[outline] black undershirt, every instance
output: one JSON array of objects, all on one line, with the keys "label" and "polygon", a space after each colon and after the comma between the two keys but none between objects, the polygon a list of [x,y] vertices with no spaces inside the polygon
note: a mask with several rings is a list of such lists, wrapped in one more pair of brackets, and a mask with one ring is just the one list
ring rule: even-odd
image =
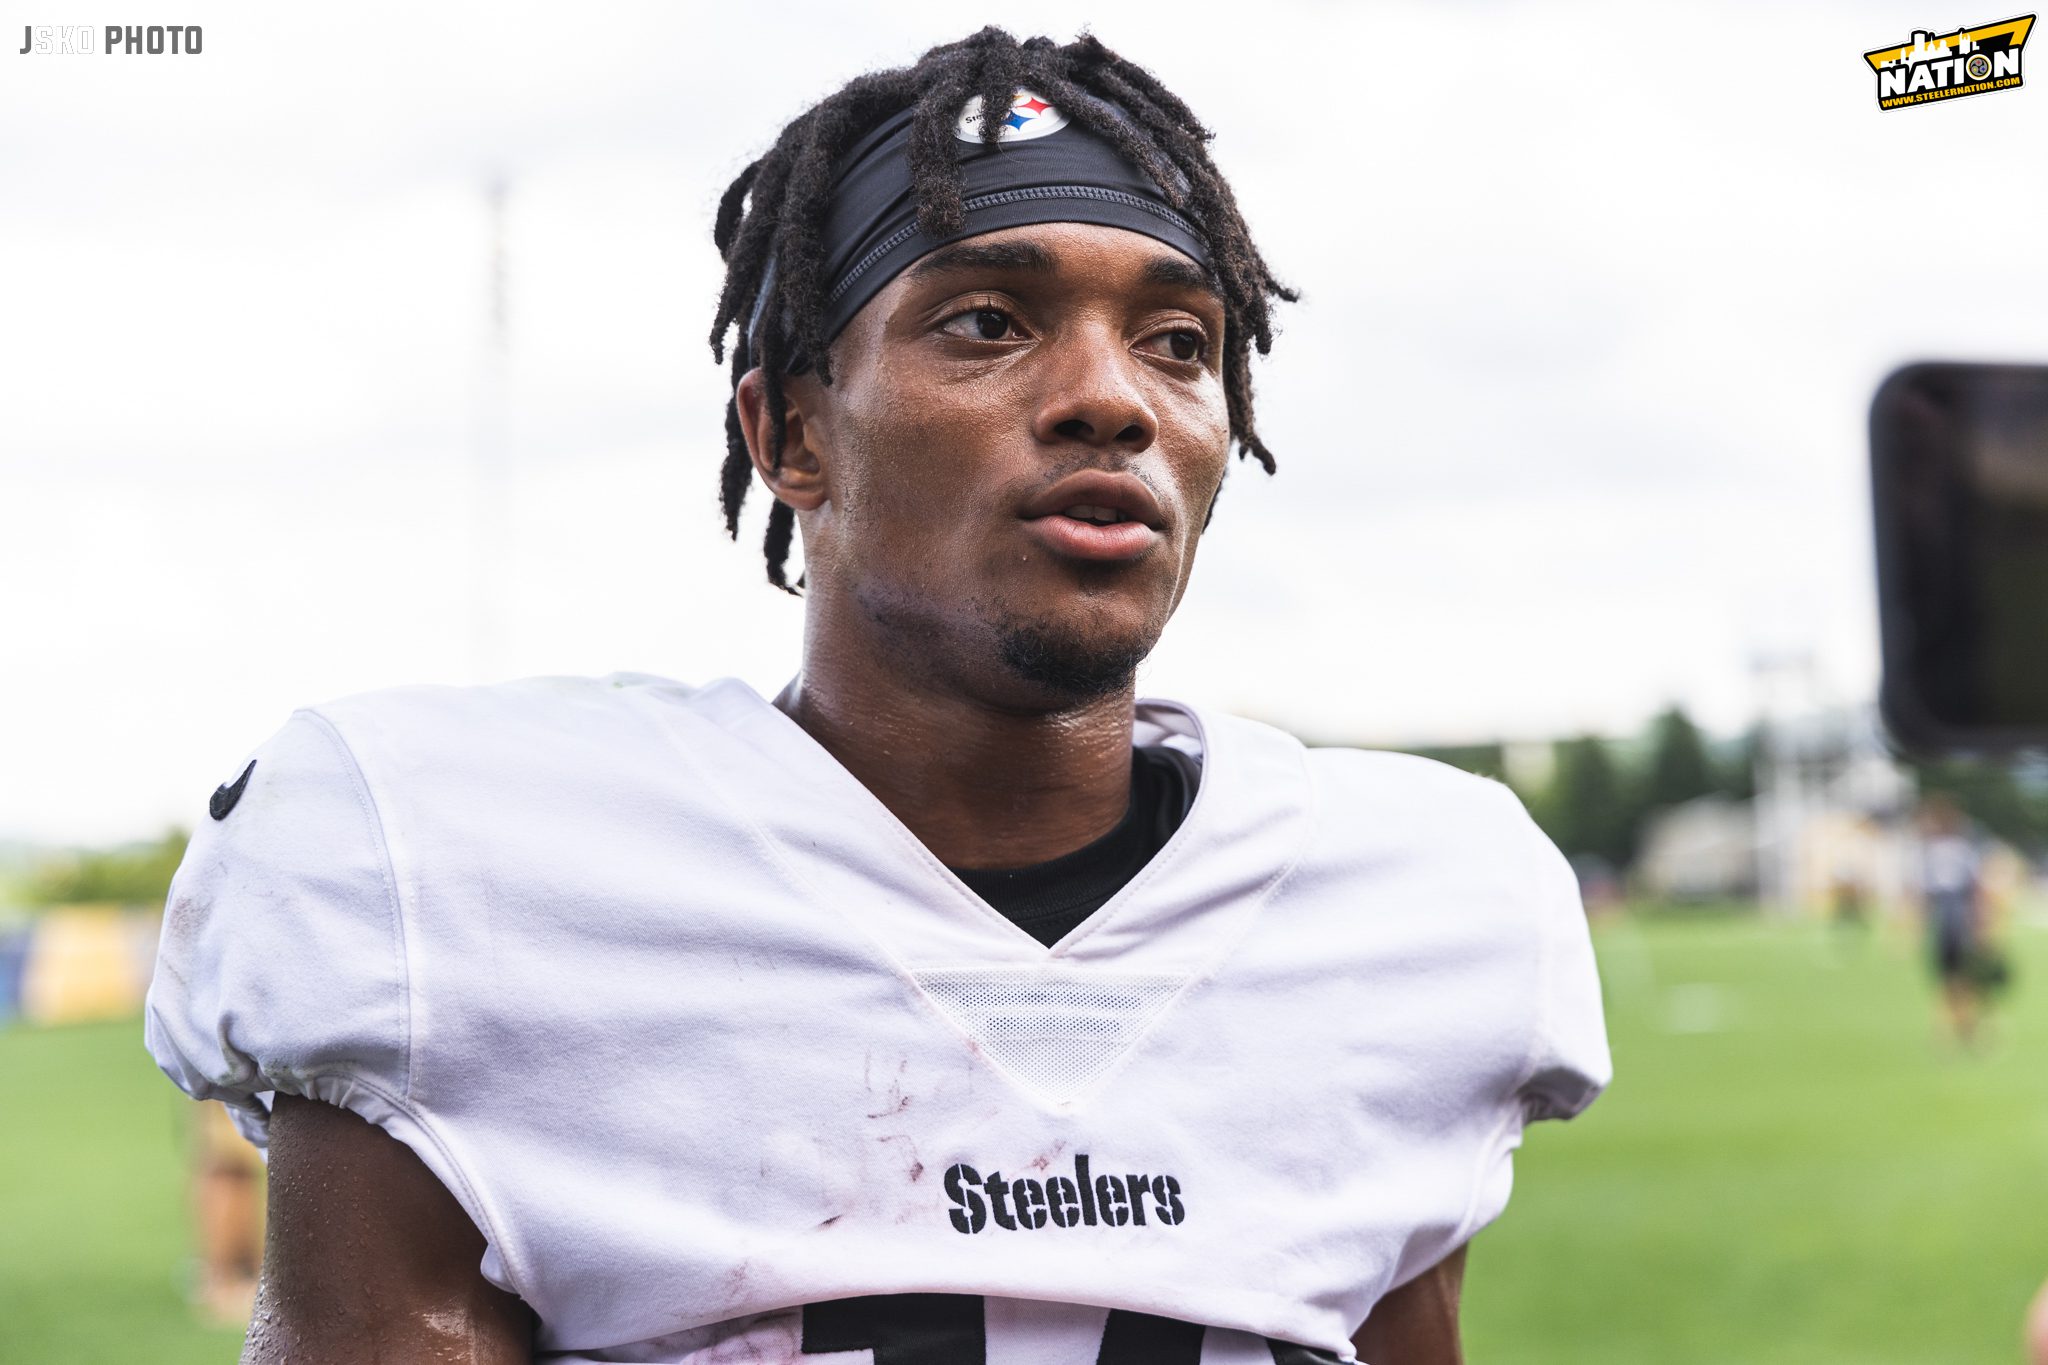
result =
[{"label": "black undershirt", "polygon": [[971,890],[1042,943],[1050,947],[1121,890],[1173,836],[1192,804],[1200,770],[1194,759],[1165,745],[1133,749],[1130,805],[1115,829],[1079,849],[1035,865],[1012,869],[950,869]]}]

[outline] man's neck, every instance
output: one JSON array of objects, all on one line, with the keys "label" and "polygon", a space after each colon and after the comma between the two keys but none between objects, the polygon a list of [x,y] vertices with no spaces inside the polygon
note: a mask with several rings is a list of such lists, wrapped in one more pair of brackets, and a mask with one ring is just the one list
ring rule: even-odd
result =
[{"label": "man's neck", "polygon": [[880,800],[937,858],[952,867],[999,868],[1028,866],[1072,851],[1111,830],[1127,811],[1130,793],[1134,693],[1131,687],[1072,707],[1042,711],[1000,707],[896,673],[862,650],[807,648],[804,671],[774,702]]}]

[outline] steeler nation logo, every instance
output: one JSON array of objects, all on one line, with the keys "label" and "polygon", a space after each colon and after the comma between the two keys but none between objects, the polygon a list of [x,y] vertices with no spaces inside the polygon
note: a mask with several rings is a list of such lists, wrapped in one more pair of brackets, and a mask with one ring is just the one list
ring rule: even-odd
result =
[{"label": "steeler nation logo", "polygon": [[2022,50],[2036,16],[2026,15],[1972,28],[1961,28],[1944,36],[1915,30],[1910,43],[1866,52],[1864,57],[1877,76],[1879,108],[1892,109],[2021,87]]}]

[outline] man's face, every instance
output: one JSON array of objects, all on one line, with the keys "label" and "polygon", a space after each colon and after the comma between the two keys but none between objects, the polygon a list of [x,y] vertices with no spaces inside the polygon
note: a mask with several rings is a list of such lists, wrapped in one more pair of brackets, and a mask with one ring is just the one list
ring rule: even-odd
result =
[{"label": "man's face", "polygon": [[856,316],[833,346],[834,385],[792,377],[787,393],[797,412],[785,458],[816,471],[792,501],[799,509],[813,610],[857,611],[903,661],[994,702],[1035,707],[1107,694],[1122,686],[1155,643],[1186,587],[1201,530],[1225,470],[1230,435],[1221,366],[1224,309],[1199,268],[1183,254],[1139,234],[1096,225],[1046,224],[987,233],[932,253],[899,275]]}]

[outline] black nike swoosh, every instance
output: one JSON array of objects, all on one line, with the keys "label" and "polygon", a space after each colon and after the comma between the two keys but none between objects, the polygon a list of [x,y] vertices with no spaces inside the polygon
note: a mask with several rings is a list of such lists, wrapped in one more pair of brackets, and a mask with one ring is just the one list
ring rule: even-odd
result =
[{"label": "black nike swoosh", "polygon": [[224,820],[240,800],[256,765],[256,760],[252,759],[242,773],[231,785],[225,784],[217,788],[210,798],[209,809],[212,818],[217,821]]}]

